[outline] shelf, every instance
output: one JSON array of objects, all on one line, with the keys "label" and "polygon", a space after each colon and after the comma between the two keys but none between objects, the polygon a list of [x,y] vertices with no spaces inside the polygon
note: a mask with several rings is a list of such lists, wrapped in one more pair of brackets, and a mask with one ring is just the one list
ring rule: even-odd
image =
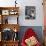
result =
[{"label": "shelf", "polygon": [[13,14],[15,15],[11,14],[13,15],[0,15],[3,16],[20,16],[17,14]]},{"label": "shelf", "polygon": [[10,15],[18,15],[19,13],[18,14],[19,10],[19,7],[0,7],[0,14],[3,15],[7,15],[5,16]]},{"label": "shelf", "polygon": [[2,41],[5,43],[10,43],[14,42],[15,44],[15,42],[19,42],[19,40],[14,40],[16,41],[9,40],[11,41]]},{"label": "shelf", "polygon": [[10,41],[12,42],[8,41],[10,42],[5,41],[7,42],[2,42],[3,46],[18,46],[19,41],[18,43],[18,41],[13,42],[15,41]]},{"label": "shelf", "polygon": [[18,24],[18,16],[13,15],[15,16],[12,15],[10,16],[2,16],[2,20],[1,23],[3,24],[7,24],[5,23],[10,24]]},{"label": "shelf", "polygon": [[19,10],[19,7],[0,7],[0,14],[3,15],[18,15],[19,13],[18,14]]},{"label": "shelf", "polygon": [[[0,38],[0,46],[18,46],[19,39],[17,39],[18,38],[18,32],[19,32],[20,27],[18,23],[18,17],[19,17],[19,7],[0,7],[0,22],[2,23],[0,24],[0,32],[1,32],[0,35],[1,38]],[[5,35],[7,35],[7,38],[6,39],[2,39],[6,37]],[[14,20],[14,23],[13,23]],[[14,40],[14,39],[16,39]],[[6,32],[5,31],[6,31]],[[13,31],[13,32],[12,31]],[[12,32],[12,33],[11,32]],[[6,34],[5,33],[6,33]],[[5,35],[4,35],[5,34]],[[11,38],[11,39],[10,38]],[[9,39],[9,40],[8,40]],[[8,40],[8,41],[7,40]]]},{"label": "shelf", "polygon": [[12,29],[14,31],[16,29],[18,33],[20,26],[17,24],[0,24],[1,30],[1,31],[6,28]]},{"label": "shelf", "polygon": [[0,7],[0,10],[9,9],[19,9],[19,7]]},{"label": "shelf", "polygon": [[[0,24],[12,24],[12,23],[14,24],[18,24],[18,17],[19,17],[19,7],[0,7],[0,16],[1,16],[1,23]],[[9,19],[9,15],[11,17],[13,16],[16,17],[16,19],[15,18],[13,20],[11,18]],[[15,22],[13,23],[13,21]],[[16,17],[17,16],[17,17]],[[9,20],[10,20],[10,21]],[[12,20],[12,21],[11,21]],[[11,21],[11,22],[10,21]],[[10,23],[9,23],[10,22]]]}]

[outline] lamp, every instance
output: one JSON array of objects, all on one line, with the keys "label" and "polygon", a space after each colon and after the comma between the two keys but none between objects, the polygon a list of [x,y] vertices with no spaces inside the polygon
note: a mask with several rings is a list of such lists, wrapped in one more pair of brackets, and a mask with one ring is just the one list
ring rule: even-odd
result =
[{"label": "lamp", "polygon": [[16,28],[15,30],[14,28],[14,32],[17,32]]},{"label": "lamp", "polygon": [[18,0],[15,0],[15,8],[17,3],[16,1]]}]

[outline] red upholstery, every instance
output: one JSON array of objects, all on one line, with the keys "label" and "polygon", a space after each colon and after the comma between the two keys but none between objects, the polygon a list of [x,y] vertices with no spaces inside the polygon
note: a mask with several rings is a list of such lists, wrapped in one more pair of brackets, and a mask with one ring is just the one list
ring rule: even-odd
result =
[{"label": "red upholstery", "polygon": [[[22,46],[26,46],[25,39],[29,39],[27,38],[34,36],[36,37],[37,36],[35,32],[34,33],[33,29],[29,28],[30,29],[26,29],[28,30],[26,31],[21,43]],[[34,46],[41,46],[39,42]]]}]

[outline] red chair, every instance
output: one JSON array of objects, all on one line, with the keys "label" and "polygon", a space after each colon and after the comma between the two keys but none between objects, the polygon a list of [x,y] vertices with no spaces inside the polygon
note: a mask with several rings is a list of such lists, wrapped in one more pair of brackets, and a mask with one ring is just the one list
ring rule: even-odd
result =
[{"label": "red chair", "polygon": [[[27,30],[25,33],[24,37],[22,39],[21,46],[27,46],[25,42],[25,39],[29,39],[28,38],[33,36],[36,37],[37,40],[37,35],[36,34],[33,30],[33,29],[30,28],[28,29]],[[34,46],[41,46],[41,45],[38,41],[37,44]]]}]

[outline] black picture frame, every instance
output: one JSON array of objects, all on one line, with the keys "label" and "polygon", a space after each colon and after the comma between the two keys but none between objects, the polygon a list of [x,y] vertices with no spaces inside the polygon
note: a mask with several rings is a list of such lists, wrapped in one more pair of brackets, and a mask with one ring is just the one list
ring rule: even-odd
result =
[{"label": "black picture frame", "polygon": [[36,7],[34,6],[25,6],[25,19],[35,19],[36,17]]}]

